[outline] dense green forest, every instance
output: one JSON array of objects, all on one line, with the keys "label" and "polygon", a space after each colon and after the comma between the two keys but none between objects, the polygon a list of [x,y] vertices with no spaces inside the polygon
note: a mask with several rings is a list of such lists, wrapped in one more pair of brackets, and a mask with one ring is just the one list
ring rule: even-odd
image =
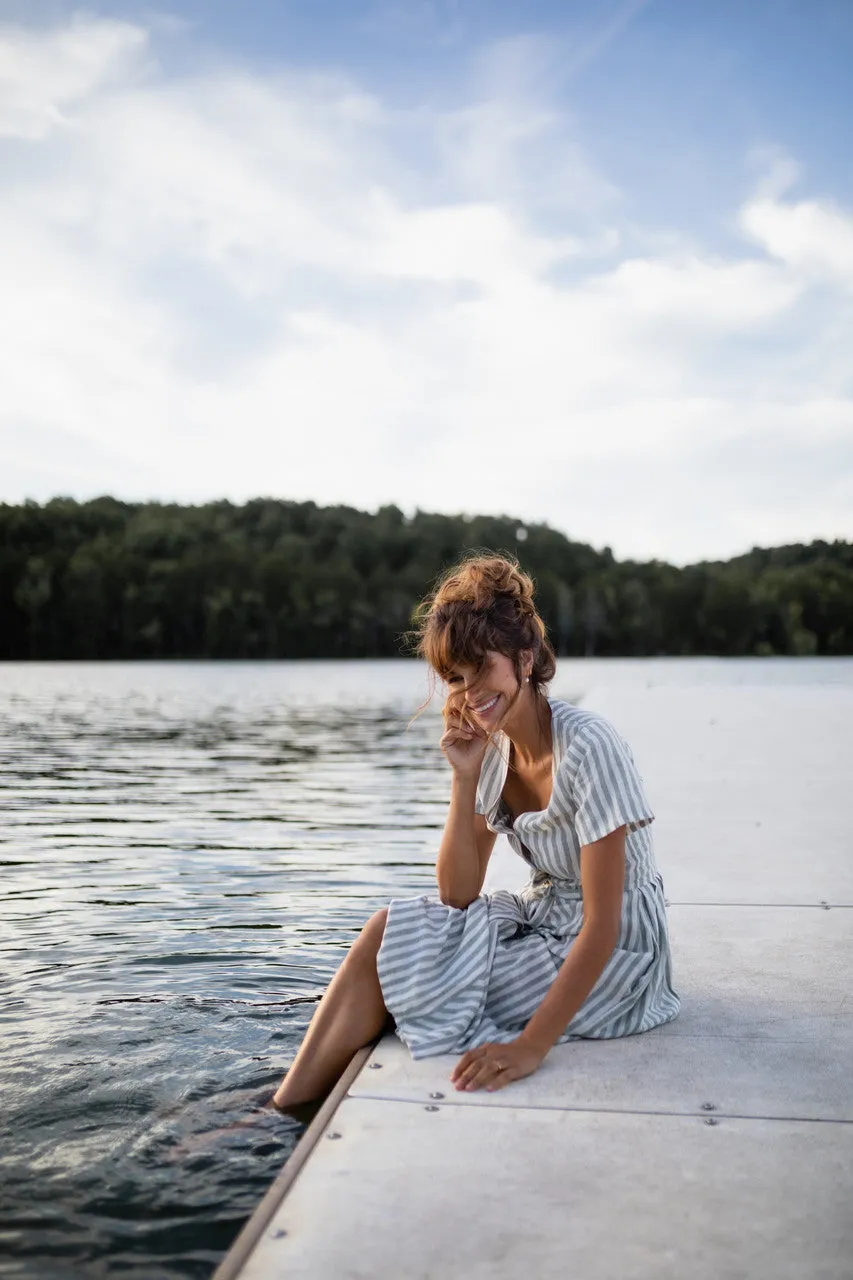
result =
[{"label": "dense green forest", "polygon": [[223,500],[196,507],[125,503],[106,497],[83,503],[59,497],[45,504],[0,505],[0,659],[271,658],[388,656],[400,654],[414,607],[440,571],[467,551],[486,548],[514,553],[537,581],[539,603],[558,652],[565,655],[853,654],[853,544],[838,542],[755,550],[732,560],[677,568],[662,562],[634,563],[570,540],[545,524],[526,525],[507,517],[462,517],[419,512],[410,518],[392,505],[370,514],[348,507],[259,499],[237,506]]}]

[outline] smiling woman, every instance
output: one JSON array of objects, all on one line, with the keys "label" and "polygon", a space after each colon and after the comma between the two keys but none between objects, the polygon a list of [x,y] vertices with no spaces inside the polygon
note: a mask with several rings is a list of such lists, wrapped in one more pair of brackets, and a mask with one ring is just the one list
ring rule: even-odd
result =
[{"label": "smiling woman", "polygon": [[[450,1076],[459,1090],[498,1089],[535,1071],[554,1043],[581,1037],[606,1038],[641,1032],[676,1017],[680,1003],[673,988],[663,886],[654,861],[650,830],[653,816],[628,747],[604,718],[546,696],[546,684],[555,671],[554,655],[533,600],[533,584],[516,563],[500,556],[477,556],[447,574],[420,612],[420,652],[449,687],[441,747],[452,769],[451,800],[436,863],[439,896],[394,900],[368,922],[330,985],[274,1101],[282,1110],[318,1098],[330,1088],[356,1050],[377,1036],[390,1017],[415,1058],[451,1052],[461,1055]],[[481,892],[497,833],[503,832],[532,871],[522,892]]]}]

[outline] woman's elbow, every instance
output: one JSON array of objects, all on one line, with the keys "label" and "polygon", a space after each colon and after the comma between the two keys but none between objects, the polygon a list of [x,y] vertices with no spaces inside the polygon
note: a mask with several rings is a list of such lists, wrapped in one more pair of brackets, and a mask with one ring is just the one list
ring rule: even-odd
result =
[{"label": "woman's elbow", "polygon": [[620,920],[601,919],[587,922],[586,930],[590,941],[603,956],[606,962],[618,945],[620,934]]},{"label": "woman's elbow", "polygon": [[444,890],[439,885],[439,898],[443,905],[459,910],[465,910],[475,899],[477,895],[468,896]]}]

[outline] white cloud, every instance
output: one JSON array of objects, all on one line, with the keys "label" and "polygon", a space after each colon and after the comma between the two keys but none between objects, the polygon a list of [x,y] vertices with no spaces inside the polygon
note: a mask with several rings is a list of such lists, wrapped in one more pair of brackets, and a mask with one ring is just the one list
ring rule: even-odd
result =
[{"label": "white cloud", "polygon": [[43,32],[0,25],[0,136],[37,140],[43,138],[54,129],[70,123],[69,111],[89,98],[97,91],[133,69],[147,43],[147,33],[139,27],[126,23],[77,17],[66,26]]},{"label": "white cloud", "polygon": [[[262,493],[356,504],[514,512],[633,556],[724,555],[754,541],[808,537],[830,530],[852,535],[848,448],[853,434],[843,292],[853,219],[827,203],[785,203],[782,185],[766,186],[740,212],[748,239],[737,257],[649,231],[643,255],[620,253],[619,194],[578,146],[565,119],[524,78],[522,49],[508,100],[477,71],[477,93],[440,107],[398,113],[340,75],[253,74],[230,66],[169,79],[154,70],[143,29],[83,18],[49,32],[4,32],[18,87],[0,116],[27,151],[2,177],[0,346],[8,361],[0,411],[6,500],[64,492],[191,500]],[[835,483],[807,478],[795,440],[833,451]],[[571,180],[537,181],[564,163]]]},{"label": "white cloud", "polygon": [[785,263],[801,280],[824,281],[853,289],[853,218],[828,202],[805,201],[789,204],[768,197],[749,201],[744,207],[741,220],[745,231],[771,255]]},{"label": "white cloud", "polygon": [[756,174],[754,195],[756,199],[760,197],[773,201],[781,198],[798,182],[802,175],[802,168],[789,154],[777,147],[758,147],[751,150],[748,156],[754,167]]},{"label": "white cloud", "polygon": [[525,232],[498,206],[486,204],[464,204],[409,211],[386,204],[387,219],[378,238],[376,269],[398,276],[460,284],[475,283],[493,292],[513,283],[538,278],[563,261],[578,253],[580,246],[573,238],[540,238]]}]

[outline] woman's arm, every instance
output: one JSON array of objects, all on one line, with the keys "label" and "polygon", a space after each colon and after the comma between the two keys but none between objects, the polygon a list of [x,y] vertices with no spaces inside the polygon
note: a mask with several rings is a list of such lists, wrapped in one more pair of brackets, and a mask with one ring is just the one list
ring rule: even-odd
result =
[{"label": "woman's arm", "polygon": [[453,774],[450,805],[436,863],[436,875],[440,898],[444,904],[461,909],[466,908],[480,894],[489,858],[497,835],[489,829],[483,816],[475,812],[476,781]]},{"label": "woman's arm", "polygon": [[626,827],[622,826],[599,840],[581,848],[581,878],[584,913],[584,922],[547,994],[519,1037],[510,1044],[488,1044],[464,1054],[450,1076],[458,1089],[473,1090],[485,1086],[492,1091],[532,1073],[566,1029],[601,975],[618,941],[624,888]]},{"label": "woman's arm", "polygon": [[450,698],[444,710],[446,728],[439,744],[452,769],[451,801],[436,862],[436,874],[440,898],[447,905],[463,910],[479,895],[495,840],[495,833],[490,831],[483,817],[475,812],[477,787],[488,740],[483,732],[462,717]]},{"label": "woman's arm", "polygon": [[618,941],[624,888],[626,830],[624,826],[592,844],[581,847],[580,858],[583,901],[583,925],[547,994],[522,1033],[522,1038],[544,1056],[564,1032],[601,975]]}]

